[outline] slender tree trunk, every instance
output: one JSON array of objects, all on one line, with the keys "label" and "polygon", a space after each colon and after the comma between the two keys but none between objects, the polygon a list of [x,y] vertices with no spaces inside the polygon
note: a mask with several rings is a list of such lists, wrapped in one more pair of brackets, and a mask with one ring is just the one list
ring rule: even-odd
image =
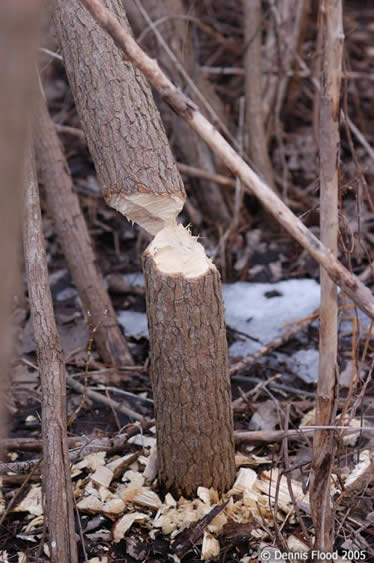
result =
[{"label": "slender tree trunk", "polygon": [[[320,7],[322,17],[324,50],[320,107],[320,126],[319,145],[320,149],[321,223],[321,240],[329,249],[337,257],[338,223],[338,179],[340,156],[340,90],[342,70],[343,42],[344,37],[341,0],[322,0]],[[335,425],[337,391],[337,287],[321,267],[320,343],[319,348],[320,356],[316,411],[316,426]],[[331,473],[336,447],[334,432],[319,430],[314,433],[310,497],[312,514],[315,531],[315,549],[324,552],[333,551],[334,535],[334,507],[331,495]]]},{"label": "slender tree trunk", "polygon": [[181,226],[165,228],[154,239],[144,254],[144,269],[146,284],[147,312],[152,350],[151,373],[154,397],[157,434],[159,473],[161,482],[176,495],[191,496],[199,486],[212,487],[221,491],[227,490],[232,484],[235,474],[232,409],[223,303],[219,273],[205,254],[204,248]]},{"label": "slender tree trunk", "polygon": [[64,357],[56,326],[48,277],[47,262],[43,238],[39,197],[35,171],[31,151],[26,157],[25,176],[24,247],[30,305],[34,335],[37,351],[42,390],[43,477],[43,488],[49,537],[50,558],[53,563],[69,562],[74,563],[78,561],[75,535],[73,497],[68,452],[66,422],[66,383]]},{"label": "slender tree trunk", "polygon": [[[151,89],[142,74],[114,48],[112,41],[77,0],[56,0],[55,18],[66,69],[81,122],[96,169],[99,181],[107,203],[154,235],[178,215],[183,206],[185,195],[183,184],[175,164],[159,114],[152,97]],[[121,0],[105,0],[104,4],[129,32],[130,30]]]},{"label": "slender tree trunk", "polygon": [[[0,263],[2,267],[0,286],[0,440],[5,437],[6,427],[6,411],[5,404],[8,385],[8,367],[11,343],[10,315],[12,300],[17,290],[17,280],[19,265],[19,244],[22,183],[22,165],[25,141],[27,137],[28,116],[33,96],[33,77],[38,41],[40,0],[1,0],[0,5],[0,67],[1,71],[0,88],[0,202]],[[2,454],[0,447],[0,459]]]},{"label": "slender tree trunk", "polygon": [[[232,483],[235,471],[231,400],[221,290],[218,272],[205,255],[203,249],[183,227],[176,227],[176,217],[184,201],[184,189],[147,82],[119,53],[111,40],[77,0],[58,1],[57,22],[67,70],[81,120],[108,203],[157,237],[145,255],[145,265],[148,313],[150,332],[152,378],[157,420],[158,449],[160,460],[160,480],[176,493],[192,494],[199,485],[214,486],[221,490],[227,489]],[[123,8],[117,0],[106,0],[106,4],[130,33]],[[179,450],[179,455],[171,455],[170,438]]]},{"label": "slender tree trunk", "polygon": [[40,178],[46,189],[48,208],[54,221],[58,237],[61,244],[74,282],[79,292],[85,314],[90,313],[93,324],[96,328],[94,336],[99,352],[105,362],[119,366],[128,365],[133,363],[128,347],[119,327],[110,299],[104,286],[104,281],[95,264],[95,258],[86,224],[80,206],[78,197],[74,191],[72,180],[68,168],[56,131],[55,125],[49,115],[45,100],[40,98],[36,122],[36,149]]},{"label": "slender tree trunk", "polygon": [[135,63],[174,111],[190,125],[223,161],[226,165],[243,183],[246,190],[257,197],[264,206],[285,229],[291,236],[295,238],[328,273],[331,279],[347,293],[362,311],[366,313],[370,318],[374,319],[374,300],[371,291],[342,265],[333,254],[292,212],[243,160],[215,128],[186,96],[180,92],[161,70],[157,62],[149,57],[137,44],[133,38],[108,11],[98,0],[79,0],[114,40],[121,50]]},{"label": "slender tree trunk", "polygon": [[273,173],[271,162],[269,157],[264,124],[263,98],[262,91],[262,59],[261,55],[262,37],[262,15],[261,0],[243,0],[244,16],[244,32],[246,49],[244,62],[245,66],[246,127],[248,140],[248,150],[249,156],[255,167],[269,185],[274,189]]},{"label": "slender tree trunk", "polygon": [[268,35],[264,51],[265,63],[270,61],[271,65],[270,71],[275,67],[279,67],[279,74],[275,75],[271,73],[267,75],[264,86],[264,113],[267,124],[275,106],[282,107],[289,81],[288,73],[292,68],[294,62],[302,26],[304,11],[306,7],[307,0],[269,0],[272,22]]},{"label": "slender tree trunk", "polygon": [[[180,17],[186,15],[182,0],[147,0],[144,4],[144,9],[152,22],[163,22],[154,30],[166,43],[188,74],[193,80],[199,90],[222,121],[226,124],[227,120],[222,103],[215,91],[212,83],[210,83],[196,61],[192,34],[190,30],[191,25]],[[176,65],[163,46],[154,36],[154,32],[139,10],[137,0],[129,0],[126,4],[126,8],[130,22],[134,30],[138,35],[147,28],[148,32],[145,43],[154,58],[155,55],[175,83],[185,90],[186,85]],[[211,174],[216,173],[216,167],[213,156],[209,148],[184,122],[178,122],[176,128],[175,143],[180,153],[188,164],[201,168]],[[213,182],[206,179],[200,181],[201,189],[196,192],[204,216],[227,228],[231,219],[231,215],[221,189]],[[173,117],[169,107],[162,104],[161,109],[163,115],[169,120]],[[191,97],[202,108],[203,114],[208,115],[203,106],[193,91],[189,90]]]}]

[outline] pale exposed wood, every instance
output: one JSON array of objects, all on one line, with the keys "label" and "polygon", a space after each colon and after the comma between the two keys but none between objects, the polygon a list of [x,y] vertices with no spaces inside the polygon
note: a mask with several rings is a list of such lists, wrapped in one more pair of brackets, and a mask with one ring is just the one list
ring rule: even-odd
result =
[{"label": "pale exposed wood", "polygon": [[[338,228],[338,181],[340,157],[340,94],[344,36],[343,27],[342,4],[341,0],[328,0],[321,3],[321,21],[323,28],[323,61],[320,109],[319,144],[320,166],[320,184],[321,188],[320,207],[321,240],[336,258],[337,254]],[[316,416],[316,425],[325,426],[333,425],[335,421],[338,386],[337,377],[337,337],[338,333],[337,318],[337,287],[322,267],[320,274],[321,292],[319,355],[319,375],[317,387]],[[310,496],[312,516],[315,530],[315,549],[324,552],[332,551],[334,540],[334,515],[333,500],[331,496],[331,473],[336,447],[335,434],[326,430],[314,432]]]},{"label": "pale exposed wood", "polygon": [[[168,221],[175,218],[183,206],[185,195],[183,185],[174,161],[160,117],[152,96],[151,90],[144,76],[116,49],[108,36],[80,4],[79,0],[56,0],[55,19],[65,65],[81,122],[96,169],[99,181],[107,203],[143,227],[152,234],[156,234]],[[120,0],[105,0],[104,4],[130,33],[123,4]]]},{"label": "pale exposed wood", "polygon": [[25,176],[24,247],[31,315],[39,365],[42,390],[43,477],[43,487],[49,538],[50,559],[54,563],[69,562],[74,563],[78,561],[75,535],[73,498],[67,440],[66,419],[66,378],[63,352],[56,326],[48,277],[47,260],[44,246],[38,188],[31,152],[30,150],[26,160]]},{"label": "pale exposed wood", "polygon": [[[13,299],[20,285],[17,281],[19,264],[19,244],[22,183],[22,163],[27,130],[28,116],[33,95],[33,82],[32,77],[38,40],[40,4],[39,0],[1,0],[0,5],[0,67],[1,71],[0,86],[0,201],[0,261],[1,267],[0,294],[0,439],[4,438],[6,430],[6,408],[4,408],[8,384],[8,365],[11,345],[10,312]],[[3,454],[0,447],[0,459]]]},{"label": "pale exposed wood", "polygon": [[262,15],[261,0],[242,0],[244,12],[244,35],[246,48],[244,60],[245,70],[245,78],[246,124],[249,158],[259,173],[264,178],[268,185],[274,189],[274,184],[272,167],[268,152],[267,141],[265,132],[264,121],[262,86],[261,82],[262,76],[262,59],[261,55],[262,37]]},{"label": "pale exposed wood", "polygon": [[205,256],[203,247],[180,225],[170,229],[170,233],[159,233],[144,254],[144,269],[146,286],[147,310],[152,357],[151,370],[156,422],[159,477],[163,485],[177,495],[189,496],[195,493],[198,486],[213,487],[221,491],[227,490],[232,484],[235,474],[232,410],[223,304],[219,274],[215,267]]},{"label": "pale exposed wood", "polygon": [[77,288],[82,302],[83,310],[85,314],[89,312],[93,327],[95,327],[94,336],[97,347],[104,361],[120,367],[134,363],[125,339],[121,332],[109,297],[104,285],[104,280],[96,265],[96,260],[88,231],[72,181],[61,145],[57,136],[55,125],[49,115],[45,100],[40,96],[38,111],[35,122],[36,137],[36,149],[40,179],[46,190],[48,209],[55,224],[56,231],[70,270],[73,281]]},{"label": "pale exposed wood", "polygon": [[208,120],[204,118],[193,103],[176,88],[160,69],[156,61],[147,56],[131,36],[98,0],[80,0],[113,38],[119,47],[142,71],[151,83],[160,93],[165,101],[171,105],[175,112],[188,122],[191,126],[222,159],[231,171],[241,179],[247,190],[254,194],[274,217],[311,255],[318,262],[325,268],[329,275],[353,300],[357,305],[361,309],[374,319],[374,301],[371,291],[360,282],[357,277],[351,274],[334,256],[305,226],[243,160],[232,148]]}]

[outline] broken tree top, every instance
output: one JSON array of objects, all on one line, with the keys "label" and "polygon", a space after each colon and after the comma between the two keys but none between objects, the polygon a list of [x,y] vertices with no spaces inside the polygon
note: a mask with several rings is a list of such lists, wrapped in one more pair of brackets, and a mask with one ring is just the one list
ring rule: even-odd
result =
[{"label": "broken tree top", "polygon": [[203,246],[197,241],[197,237],[191,236],[190,232],[180,224],[169,224],[157,234],[147,249],[146,253],[153,258],[155,264],[160,272],[168,275],[179,274],[188,279],[197,278],[206,274],[209,269],[216,269],[212,262],[206,255]]}]

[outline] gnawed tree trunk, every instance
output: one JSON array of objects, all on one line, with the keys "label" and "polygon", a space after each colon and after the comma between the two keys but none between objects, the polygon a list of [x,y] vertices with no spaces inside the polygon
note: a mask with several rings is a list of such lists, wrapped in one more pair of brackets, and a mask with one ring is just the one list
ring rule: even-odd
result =
[{"label": "gnawed tree trunk", "polygon": [[[148,0],[143,4],[151,21],[158,22],[157,29],[179,62],[193,80],[199,90],[223,123],[227,126],[227,119],[222,102],[216,93],[213,85],[202,71],[196,61],[194,44],[190,21],[186,22],[183,18],[186,14],[182,0]],[[129,0],[126,4],[127,13],[131,24],[136,34],[140,34],[144,29],[148,29],[147,37],[145,42],[150,53],[159,60],[161,65],[172,79],[183,90],[187,89],[193,100],[201,107],[204,114],[209,115],[198,97],[186,84],[177,67],[164,48],[154,36],[153,31],[138,9],[136,0]],[[201,168],[212,174],[216,172],[215,160],[208,146],[183,122],[179,121],[175,125],[177,133],[175,137],[175,143],[180,153],[188,164]],[[227,229],[232,217],[220,187],[214,182],[207,180],[200,180],[201,189],[195,192],[205,217],[209,217],[213,221]],[[169,120],[173,120],[173,115],[169,107],[161,104],[161,113]]]},{"label": "gnawed tree trunk", "polygon": [[166,227],[154,239],[145,252],[144,257],[148,320],[152,350],[151,374],[155,405],[158,452],[159,476],[162,483],[175,494],[189,496],[195,492],[198,486],[212,487],[221,491],[231,487],[235,474],[233,431],[230,382],[228,374],[228,359],[220,276],[214,265],[206,256],[203,248],[182,225]]},{"label": "gnawed tree trunk", "polygon": [[[0,202],[0,259],[1,269],[0,292],[0,441],[5,437],[6,427],[6,411],[5,404],[8,385],[8,367],[11,344],[10,315],[12,300],[15,294],[19,264],[18,260],[22,185],[22,164],[28,124],[28,114],[30,110],[34,83],[32,79],[36,57],[38,41],[40,0],[1,0],[0,5],[0,67],[1,71],[0,86]],[[0,459],[3,453],[0,447]]]},{"label": "gnawed tree trunk", "polygon": [[[147,81],[118,51],[112,41],[77,0],[58,1],[56,15],[57,26],[67,72],[81,121],[107,202],[156,237],[144,258],[147,282],[152,370],[157,417],[158,447],[161,481],[176,492],[192,493],[198,485],[214,486],[221,490],[227,489],[232,483],[235,471],[230,388],[227,369],[227,352],[223,320],[221,288],[218,273],[189,233],[176,225],[176,218],[184,202],[185,192]],[[129,28],[122,4],[117,0],[105,0],[105,4],[129,32]],[[164,433],[170,431],[181,448],[178,456],[171,454],[170,444]],[[169,392],[177,368],[177,385],[183,384],[183,393]],[[192,277],[179,268],[180,260],[190,262]],[[160,268],[167,267],[167,273],[162,273],[151,257],[156,250],[157,260],[162,259]],[[206,387],[203,397],[198,397],[198,376]],[[193,405],[197,399],[202,412],[197,416],[198,407]],[[204,323],[200,315],[199,308],[205,311]],[[175,265],[171,270],[167,264],[169,260]],[[184,285],[186,296],[180,291]],[[177,335],[179,325],[184,327]],[[183,443],[191,447],[183,449]]]},{"label": "gnawed tree trunk", "polygon": [[95,329],[94,336],[97,347],[104,361],[117,366],[131,365],[133,361],[125,339],[122,334],[108,294],[104,286],[104,281],[96,266],[95,258],[86,224],[80,206],[77,194],[73,191],[73,185],[63,151],[57,135],[55,126],[49,115],[45,100],[40,96],[39,104],[35,126],[36,130],[35,140],[40,180],[44,184],[46,191],[48,208],[55,224],[57,234],[69,267],[73,281],[77,288],[80,296],[85,314],[89,311]]},{"label": "gnawed tree trunk", "polygon": [[25,178],[24,247],[31,315],[39,365],[42,393],[43,476],[43,488],[46,520],[48,529],[50,556],[52,563],[60,563],[65,562],[74,563],[78,562],[75,534],[73,496],[67,440],[66,419],[66,378],[63,352],[56,326],[48,277],[47,262],[43,238],[38,188],[31,149],[26,159]]},{"label": "gnawed tree trunk", "polygon": [[[103,193],[107,203],[153,235],[178,215],[184,204],[185,194],[181,178],[175,164],[159,114],[153,100],[151,90],[144,76],[115,48],[111,39],[95,22],[78,0],[56,0],[56,23],[66,69],[80,119]],[[122,2],[118,0],[105,0],[104,4],[125,28],[130,30]]]}]

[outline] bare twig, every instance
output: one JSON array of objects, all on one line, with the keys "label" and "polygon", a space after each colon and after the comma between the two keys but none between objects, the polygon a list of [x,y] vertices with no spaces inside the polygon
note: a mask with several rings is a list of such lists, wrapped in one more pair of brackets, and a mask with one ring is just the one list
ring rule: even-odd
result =
[{"label": "bare twig", "polygon": [[327,271],[336,284],[340,286],[367,315],[374,319],[374,303],[372,293],[334,257],[331,251],[324,246],[305,226],[243,160],[232,148],[221,135],[186,96],[179,91],[160,69],[156,61],[147,56],[133,38],[98,0],[80,0],[86,7],[99,24],[110,34],[116,43],[139,68],[145,75],[153,86],[159,91],[163,98],[207,143],[231,170],[245,185],[247,190],[258,198],[264,206],[276,219]]},{"label": "bare twig", "polygon": [[[324,1],[320,5],[322,19],[324,49],[320,106],[319,146],[320,150],[320,174],[321,196],[320,211],[321,239],[336,258],[337,255],[338,227],[338,180],[340,157],[340,134],[339,130],[340,110],[340,92],[344,33],[343,35],[342,0]],[[320,272],[321,286],[319,361],[319,375],[317,387],[316,416],[317,425],[325,426],[334,424],[337,405],[337,336],[338,332],[337,319],[337,289],[334,281],[330,279],[322,267]],[[314,433],[310,496],[311,510],[315,531],[315,549],[324,552],[331,551],[334,543],[334,510],[330,492],[331,486],[330,481],[336,443],[334,434],[325,430],[321,430]],[[316,560],[321,561],[318,555]]]},{"label": "bare twig", "polygon": [[68,377],[67,384],[78,393],[86,393],[87,396],[92,399],[108,406],[135,420],[143,420],[144,417],[142,415],[120,403],[101,394],[95,391],[88,389],[85,390],[85,386],[78,382],[72,377]]}]

